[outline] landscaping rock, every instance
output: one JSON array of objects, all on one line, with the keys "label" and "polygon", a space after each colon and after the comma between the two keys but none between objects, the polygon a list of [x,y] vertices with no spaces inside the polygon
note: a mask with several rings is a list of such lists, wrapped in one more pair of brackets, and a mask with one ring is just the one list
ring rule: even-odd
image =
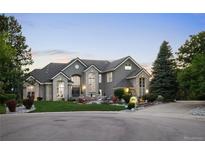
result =
[{"label": "landscaping rock", "polygon": [[200,116],[205,116],[205,107],[198,107],[196,108],[191,110],[191,114],[193,115]]},{"label": "landscaping rock", "polygon": [[35,106],[33,104],[31,108],[32,109],[27,109],[22,105],[23,106],[16,107],[16,112],[9,112],[8,108],[7,107],[6,111],[7,114],[18,113],[27,113],[31,112],[35,110]]}]

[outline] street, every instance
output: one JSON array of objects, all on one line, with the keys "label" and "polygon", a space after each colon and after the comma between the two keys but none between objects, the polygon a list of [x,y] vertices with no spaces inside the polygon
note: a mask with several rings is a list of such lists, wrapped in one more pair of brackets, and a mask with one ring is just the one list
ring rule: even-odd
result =
[{"label": "street", "polygon": [[0,115],[0,140],[33,140],[31,141],[39,140],[50,141],[54,140],[59,141],[59,140],[74,141],[84,141],[88,140],[95,141],[113,141],[111,140],[120,141],[133,141],[131,140],[140,141],[151,141],[155,140],[159,141],[185,140],[205,140],[205,117],[201,116],[194,116],[189,113],[191,109],[200,104],[194,103],[188,103],[181,102],[177,103],[161,104],[149,107],[133,112],[128,111],[112,112],[79,112],[45,113],[34,113],[18,114]]}]

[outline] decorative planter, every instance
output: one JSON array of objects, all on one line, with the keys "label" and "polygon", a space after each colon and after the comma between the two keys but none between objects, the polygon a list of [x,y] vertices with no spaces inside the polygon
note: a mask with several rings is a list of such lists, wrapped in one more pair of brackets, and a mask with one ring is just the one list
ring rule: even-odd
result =
[{"label": "decorative planter", "polygon": [[32,106],[34,101],[32,100],[34,99],[27,99],[23,100],[23,105],[24,105],[26,109],[31,109]]},{"label": "decorative planter", "polygon": [[16,112],[16,106],[17,104],[15,100],[8,100],[6,103],[7,106],[10,112]]}]

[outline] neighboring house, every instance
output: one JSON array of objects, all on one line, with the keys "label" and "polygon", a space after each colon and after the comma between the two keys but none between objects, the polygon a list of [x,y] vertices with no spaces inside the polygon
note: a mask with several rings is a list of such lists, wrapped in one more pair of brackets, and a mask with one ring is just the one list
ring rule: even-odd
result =
[{"label": "neighboring house", "polygon": [[129,88],[136,96],[140,97],[144,95],[148,90],[149,82],[151,75],[143,68],[132,58],[132,57],[128,56],[114,61],[100,60],[91,60],[76,58],[72,60],[68,63],[51,63],[41,69],[36,69],[30,72],[29,76],[24,84],[23,95],[24,99],[29,95],[33,95],[37,100],[37,97],[41,97],[45,100],[56,100],[64,98],[66,100],[70,98],[82,96],[88,96],[95,97],[100,95],[113,96],[114,89],[121,88]]}]

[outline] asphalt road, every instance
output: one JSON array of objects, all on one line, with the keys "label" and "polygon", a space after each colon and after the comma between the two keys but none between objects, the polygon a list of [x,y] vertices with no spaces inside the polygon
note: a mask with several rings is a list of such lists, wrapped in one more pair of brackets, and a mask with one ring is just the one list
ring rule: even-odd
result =
[{"label": "asphalt road", "polygon": [[150,107],[134,112],[123,111],[117,112],[84,112],[50,113],[40,113],[20,114],[0,115],[0,140],[44,140],[48,141],[53,140],[66,140],[70,141],[81,140],[79,141],[89,140],[96,141],[101,140],[105,141],[112,140],[137,140],[135,141],[146,140],[150,141],[155,140],[205,140],[205,117],[192,116],[189,110],[198,105],[197,103],[177,103],[163,104]]}]

